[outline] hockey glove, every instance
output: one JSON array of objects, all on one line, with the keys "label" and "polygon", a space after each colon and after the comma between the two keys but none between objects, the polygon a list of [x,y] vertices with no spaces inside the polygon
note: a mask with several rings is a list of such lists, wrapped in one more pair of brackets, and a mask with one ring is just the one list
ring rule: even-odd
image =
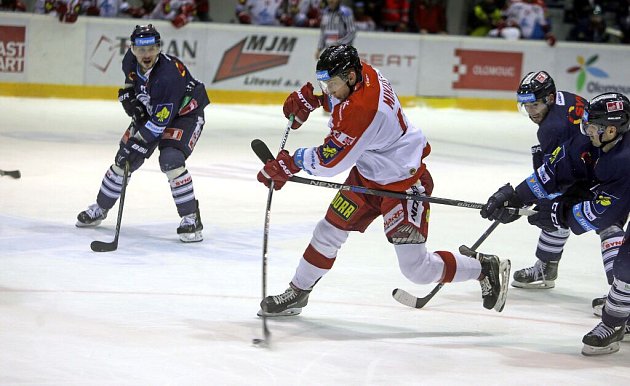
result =
[{"label": "hockey glove", "polygon": [[538,169],[544,162],[544,154],[542,150],[541,145],[536,145],[531,147],[532,160],[534,169]]},{"label": "hockey glove", "polygon": [[537,212],[536,213],[528,217],[528,222],[532,225],[536,226],[548,232],[552,232],[556,231],[560,228],[566,228],[566,220],[565,205],[562,201],[540,200],[533,209]]},{"label": "hockey glove", "polygon": [[502,223],[509,223],[517,220],[520,216],[517,214],[511,214],[505,209],[506,207],[519,208],[523,207],[523,203],[516,193],[513,187],[508,183],[502,187],[489,198],[486,204],[481,209],[481,217],[491,220],[498,220]]},{"label": "hockey glove", "polygon": [[272,180],[274,181],[274,190],[280,190],[293,175],[301,170],[295,163],[292,156],[285,150],[282,150],[278,155],[275,160],[268,161],[263,168],[259,172],[257,176],[258,181],[269,187]]},{"label": "hockey glove", "polygon": [[287,120],[292,113],[295,117],[291,128],[296,129],[300,127],[308,118],[309,114],[317,108],[321,106],[323,101],[323,96],[317,96],[313,94],[313,85],[309,82],[300,88],[301,89],[290,94],[285,101],[283,107],[283,112]]},{"label": "hockey glove", "polygon": [[145,158],[149,155],[149,146],[145,142],[130,136],[127,140],[126,144],[122,145],[116,155],[115,164],[121,168],[124,168],[125,163],[129,162],[130,165],[134,165],[137,160]]},{"label": "hockey glove", "polygon": [[135,124],[140,124],[147,119],[147,114],[144,106],[136,97],[135,91],[133,87],[127,87],[119,89],[118,94],[118,98],[128,116],[130,116]]}]

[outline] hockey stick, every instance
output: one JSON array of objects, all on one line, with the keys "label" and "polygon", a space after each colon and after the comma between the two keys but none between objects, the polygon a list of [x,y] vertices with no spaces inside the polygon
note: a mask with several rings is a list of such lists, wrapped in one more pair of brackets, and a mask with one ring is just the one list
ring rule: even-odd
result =
[{"label": "hockey stick", "polygon": [[[424,307],[440,290],[444,285],[444,283],[440,283],[435,286],[431,292],[424,297],[419,298],[404,290],[397,288],[393,290],[392,295],[395,300],[406,306],[419,309]],[[499,219],[495,221],[480,237],[473,245],[470,249],[475,250],[481,245],[500,223]]]},{"label": "hockey stick", "polygon": [[120,230],[126,190],[130,171],[130,167],[129,162],[126,162],[125,165],[120,197],[119,202],[118,214],[115,235],[113,242],[93,241],[90,246],[93,252],[109,252],[113,251],[117,249]]},{"label": "hockey stick", "polygon": [[[274,183],[272,179],[269,186],[265,213],[263,233],[262,258],[262,299],[266,299],[267,268],[268,252],[268,240],[270,217],[270,212],[272,199],[274,188]],[[252,341],[253,344],[259,346],[268,346],[271,335],[267,325],[267,317],[264,311],[261,313],[263,332],[263,338],[254,338]],[[279,152],[283,150],[285,146],[294,120],[294,116],[290,115],[281,143]],[[262,161],[264,163],[275,158],[267,147],[268,157]],[[256,139],[251,142],[251,148],[255,150],[255,145],[256,141],[263,142]]]},{"label": "hockey stick", "polygon": [[17,179],[21,178],[21,172],[18,170],[8,171],[0,170],[0,176],[4,176],[6,175],[11,177]]},{"label": "hockey stick", "polygon": [[[372,189],[364,187],[337,183],[300,177],[298,176],[291,176],[289,181],[303,184],[359,193],[399,199],[428,202],[431,203],[462,207],[474,209],[481,209],[484,204],[444,198],[415,195],[398,192],[383,190]],[[274,157],[264,142],[258,139],[254,139],[251,144],[252,148],[262,162],[266,162],[266,160],[273,159]],[[507,207],[506,210],[511,214],[516,214],[522,216],[528,216],[537,212],[524,208],[513,208]]]}]

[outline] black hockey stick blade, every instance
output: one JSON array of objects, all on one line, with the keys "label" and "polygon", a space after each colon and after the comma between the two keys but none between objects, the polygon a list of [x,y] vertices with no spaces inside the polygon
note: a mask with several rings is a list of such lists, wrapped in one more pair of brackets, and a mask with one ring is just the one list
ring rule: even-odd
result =
[{"label": "black hockey stick blade", "polygon": [[251,143],[251,147],[260,160],[264,163],[275,158],[267,146],[262,140],[258,139],[254,139]]},{"label": "black hockey stick blade", "polygon": [[429,294],[424,297],[418,298],[406,291],[401,289],[397,288],[393,290],[392,295],[396,301],[406,306],[419,309],[424,307],[442,287],[445,284],[439,283]]},{"label": "black hockey stick blade", "polygon": [[110,252],[116,250],[118,245],[118,240],[116,239],[115,241],[109,242],[97,241],[93,241],[90,246],[93,252]]},{"label": "black hockey stick blade", "polygon": [[17,179],[21,178],[21,172],[18,170],[8,171],[0,170],[0,176],[2,176],[6,175],[11,177]]}]

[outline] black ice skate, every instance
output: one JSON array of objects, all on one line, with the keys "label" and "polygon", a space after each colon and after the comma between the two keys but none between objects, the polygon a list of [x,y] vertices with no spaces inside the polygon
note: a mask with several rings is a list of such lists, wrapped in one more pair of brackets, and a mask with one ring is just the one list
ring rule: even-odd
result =
[{"label": "black ice skate", "polygon": [[203,224],[202,224],[198,205],[197,201],[197,208],[195,212],[191,214],[183,216],[180,224],[177,230],[179,237],[182,242],[199,242],[203,240],[202,229],[203,231]]},{"label": "black ice skate", "polygon": [[460,253],[470,257],[475,258],[481,262],[481,273],[485,276],[480,282],[482,291],[483,305],[485,309],[493,309],[500,313],[503,309],[506,301],[508,288],[507,284],[511,266],[511,262],[507,259],[503,260],[494,255],[483,254],[472,250],[466,246],[462,245],[459,249]]},{"label": "black ice skate", "polygon": [[107,216],[108,211],[107,209],[103,209],[96,203],[89,206],[86,210],[79,213],[77,217],[76,227],[94,227],[99,225]]},{"label": "black ice skate", "polygon": [[262,300],[260,304],[261,308],[256,315],[261,316],[274,317],[277,316],[291,316],[300,314],[303,307],[305,307],[308,303],[308,298],[311,290],[301,290],[290,283],[289,288],[282,294],[274,296],[268,296]]},{"label": "black ice skate", "polygon": [[557,261],[544,262],[540,260],[537,260],[534,266],[519,270],[514,273],[514,280],[511,285],[518,288],[533,289],[549,289],[555,287],[555,279],[557,279],[559,262]]},{"label": "black ice skate", "polygon": [[584,345],[582,349],[582,354],[586,356],[591,356],[609,354],[619,351],[619,341],[623,340],[625,331],[626,330],[625,325],[614,327],[608,326],[601,321],[597,326],[583,337],[582,341]]}]

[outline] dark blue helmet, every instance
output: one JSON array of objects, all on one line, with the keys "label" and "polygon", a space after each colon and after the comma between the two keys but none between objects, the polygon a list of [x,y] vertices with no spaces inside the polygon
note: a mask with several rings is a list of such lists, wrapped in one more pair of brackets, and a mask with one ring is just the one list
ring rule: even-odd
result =
[{"label": "dark blue helmet", "polygon": [[624,95],[619,93],[611,92],[601,94],[590,100],[585,110],[583,117],[583,127],[593,124],[599,125],[603,128],[610,126],[616,126],[618,134],[622,134],[628,131],[630,123],[630,100]]},{"label": "dark blue helmet", "polygon": [[521,81],[517,93],[517,99],[518,103],[524,103],[535,102],[536,100],[543,99],[550,94],[555,94],[556,90],[555,84],[551,76],[545,71],[540,71],[536,72],[529,72]]},{"label": "dark blue helmet", "polygon": [[159,33],[151,23],[147,25],[136,25],[135,29],[131,35],[130,39],[133,46],[144,46],[158,44],[156,45],[161,45],[161,37]]}]

